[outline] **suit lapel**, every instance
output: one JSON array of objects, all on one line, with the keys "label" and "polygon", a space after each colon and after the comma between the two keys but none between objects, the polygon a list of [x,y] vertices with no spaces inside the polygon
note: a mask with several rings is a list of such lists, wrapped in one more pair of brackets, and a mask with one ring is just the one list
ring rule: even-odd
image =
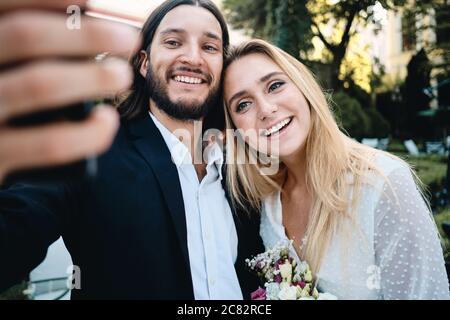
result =
[{"label": "suit lapel", "polygon": [[134,136],[133,143],[136,148],[141,155],[151,167],[161,187],[165,202],[168,208],[177,233],[177,237],[185,259],[188,269],[189,267],[189,257],[187,243],[187,232],[185,211],[181,187],[177,169],[171,158],[170,152],[161,134],[149,116],[134,120],[128,124],[130,133]]}]

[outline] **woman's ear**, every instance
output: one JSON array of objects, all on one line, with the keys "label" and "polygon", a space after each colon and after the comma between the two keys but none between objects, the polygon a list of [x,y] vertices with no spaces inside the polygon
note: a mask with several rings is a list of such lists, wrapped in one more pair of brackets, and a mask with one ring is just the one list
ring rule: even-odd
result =
[{"label": "woman's ear", "polygon": [[145,78],[146,78],[149,64],[149,61],[148,56],[146,51],[142,50],[140,52],[140,67],[139,71],[141,75]]}]

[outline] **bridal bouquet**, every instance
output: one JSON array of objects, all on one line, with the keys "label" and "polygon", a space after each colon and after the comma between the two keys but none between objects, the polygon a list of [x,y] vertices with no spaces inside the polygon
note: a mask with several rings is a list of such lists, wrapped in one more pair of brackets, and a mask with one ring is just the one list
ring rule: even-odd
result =
[{"label": "bridal bouquet", "polygon": [[252,272],[255,272],[264,284],[264,288],[260,287],[250,295],[252,300],[334,300],[338,298],[328,293],[319,293],[314,283],[312,273],[308,264],[303,261],[298,263],[289,253],[289,248],[293,241],[289,243],[278,243],[275,247],[264,252],[251,259],[246,259],[247,265]]}]

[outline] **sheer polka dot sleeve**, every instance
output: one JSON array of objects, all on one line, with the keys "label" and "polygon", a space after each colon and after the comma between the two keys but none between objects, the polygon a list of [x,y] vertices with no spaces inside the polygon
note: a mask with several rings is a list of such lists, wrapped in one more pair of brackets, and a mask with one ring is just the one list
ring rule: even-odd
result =
[{"label": "sheer polka dot sleeve", "polygon": [[435,223],[429,211],[418,190],[411,173],[406,166],[400,166],[389,174],[388,179],[389,183],[385,183],[382,192],[375,209],[375,221],[374,240],[376,263],[379,268],[380,282],[380,289],[384,299],[449,299],[449,286],[443,257],[443,253]]}]

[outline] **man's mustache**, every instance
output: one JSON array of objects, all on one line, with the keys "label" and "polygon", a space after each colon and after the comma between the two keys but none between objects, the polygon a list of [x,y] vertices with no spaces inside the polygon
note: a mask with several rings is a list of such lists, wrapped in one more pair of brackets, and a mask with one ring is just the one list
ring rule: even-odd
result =
[{"label": "man's mustache", "polygon": [[173,70],[169,70],[167,78],[167,81],[171,79],[174,73],[178,71],[183,71],[187,72],[196,73],[200,75],[205,79],[208,84],[211,84],[212,80],[212,76],[211,75],[206,73],[199,69],[195,68],[181,67],[179,67]]}]

